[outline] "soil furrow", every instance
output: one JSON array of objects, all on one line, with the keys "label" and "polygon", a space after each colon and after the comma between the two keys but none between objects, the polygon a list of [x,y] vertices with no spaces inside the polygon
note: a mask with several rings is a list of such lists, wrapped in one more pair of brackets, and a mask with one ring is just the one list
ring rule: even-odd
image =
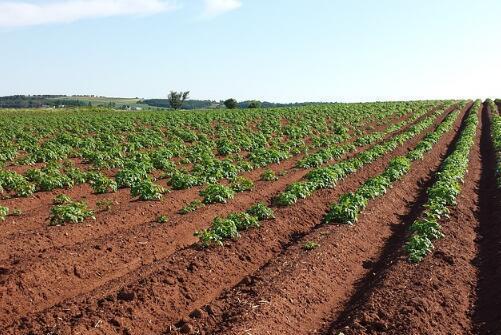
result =
[{"label": "soil furrow", "polygon": [[[248,280],[224,294],[210,305],[219,312],[202,320],[192,320],[196,328],[207,334],[241,334],[247,332],[251,334],[300,334],[315,333],[323,327],[323,319],[328,319],[333,312],[342,310],[346,301],[364,286],[364,278],[371,277],[380,265],[380,260],[390,254],[405,229],[405,225],[401,225],[402,218],[411,218],[416,216],[417,209],[424,203],[426,188],[441,160],[455,138],[456,130],[461,124],[461,114],[457,119],[454,129],[445,134],[423,160],[414,163],[410,172],[385,195],[370,203],[355,226],[338,225],[324,225],[304,236],[264,267],[250,276]],[[320,245],[312,251],[305,251],[302,246],[309,241],[314,241]],[[400,154],[405,154],[406,150],[401,150]]]},{"label": "soil furrow", "polygon": [[[420,263],[414,265],[408,262],[403,246],[404,238],[400,246],[382,268],[375,272],[373,280],[369,280],[365,288],[366,292],[360,292],[360,299],[353,299],[346,307],[343,314],[333,315],[331,326],[324,333],[335,334],[340,332],[347,334],[474,334],[471,317],[475,296],[475,289],[477,272],[474,263],[477,251],[476,234],[478,227],[477,215],[479,202],[478,185],[482,171],[480,148],[481,131],[477,131],[476,142],[470,154],[469,170],[456,206],[452,209],[450,218],[443,221],[442,228],[445,237],[435,243],[435,251]],[[479,129],[483,129],[482,120]]]},{"label": "soil furrow", "polygon": [[[311,198],[300,202],[294,206],[277,210],[277,221],[267,223],[260,229],[250,232],[236,243],[232,243],[226,247],[202,251],[191,248],[179,250],[166,259],[143,266],[126,277],[109,282],[96,290],[65,302],[20,323],[21,326],[52,330],[64,325],[66,331],[71,328],[90,327],[99,320],[109,321],[106,316],[115,315],[124,317],[124,324],[118,328],[147,329],[151,332],[158,332],[194,308],[201,306],[218,296],[223,289],[233,287],[247,274],[256,270],[273,257],[280,253],[282,244],[288,243],[292,233],[306,233],[318,223],[332,199],[344,192],[355,189],[362,182],[383,169],[388,160],[396,155],[391,152],[370,166],[349,177],[335,189],[319,191]],[[117,292],[124,286],[124,292],[133,292],[133,301],[126,303]],[[422,136],[418,136],[403,146],[415,144]],[[67,321],[76,319],[77,326],[72,327]],[[115,328],[110,322],[105,322],[100,326]],[[124,308],[127,304],[128,312],[124,314]],[[156,320],[154,325],[147,320]],[[445,113],[440,117],[440,121],[445,117]],[[15,326],[10,331],[19,329]]]},{"label": "soil furrow", "polygon": [[[146,265],[168,257],[174,252],[196,242],[192,232],[208,226],[213,217],[226,214],[232,211],[244,210],[257,201],[268,200],[288,184],[302,178],[309,170],[294,169],[290,174],[274,183],[258,183],[256,191],[242,194],[231,203],[210,206],[198,213],[182,216],[166,225],[161,225],[149,223],[147,229],[129,230],[124,234],[116,233],[112,236],[98,239],[61,250],[46,250],[39,257],[23,260],[21,256],[13,261],[10,272],[4,279],[5,292],[2,296],[5,317],[11,315],[14,304],[18,311],[39,311],[71,297],[93,290],[112,280],[116,280]],[[16,272],[15,268],[30,269]]]},{"label": "soil furrow", "polygon": [[[135,201],[131,198],[129,189],[122,189],[114,193],[99,195],[92,194],[91,188],[87,185],[81,185],[68,190],[56,190],[52,192],[40,192],[35,194],[34,198],[20,198],[4,200],[4,205],[10,208],[20,208],[23,212],[22,216],[11,219],[0,232],[0,259],[6,259],[13,253],[20,251],[25,255],[30,252],[34,254],[50,247],[58,247],[89,240],[91,240],[111,234],[126,232],[130,229],[154,221],[159,214],[170,216],[176,215],[178,210],[191,201],[198,198],[199,187],[177,191],[167,194],[160,202],[147,202]],[[98,201],[106,199],[113,203],[111,210],[97,213],[98,221],[88,222],[92,227],[85,225],[70,225],[65,227],[53,228],[47,227],[48,218],[54,197],[63,192],[73,198],[86,200],[93,209]],[[303,156],[299,155],[278,164],[274,164],[248,172],[242,175],[254,181],[258,181],[262,172],[268,168],[278,171],[286,171],[293,169],[295,165]],[[375,126],[370,133],[386,129],[387,125]],[[398,122],[406,119],[411,115],[407,115],[393,119],[392,122]],[[164,185],[165,181],[159,181],[159,184]],[[17,249],[21,244],[22,250]]]},{"label": "soil furrow", "polygon": [[491,120],[490,115],[498,110],[491,111],[486,108],[483,113],[484,125],[481,142],[481,154],[483,166],[479,192],[479,205],[480,209],[479,218],[480,226],[478,239],[479,249],[477,262],[479,273],[477,287],[477,293],[478,297],[474,317],[477,334],[501,334],[501,328],[501,215],[501,192],[496,183],[496,157],[490,133]]}]

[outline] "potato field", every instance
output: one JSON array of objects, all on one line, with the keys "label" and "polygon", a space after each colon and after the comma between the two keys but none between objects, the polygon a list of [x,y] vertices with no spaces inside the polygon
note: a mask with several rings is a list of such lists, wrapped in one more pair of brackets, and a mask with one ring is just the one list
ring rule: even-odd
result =
[{"label": "potato field", "polygon": [[47,110],[0,110],[0,335],[13,334],[278,334],[283,335],[314,334],[501,334],[501,100],[450,100],[430,101],[319,104],[291,108],[177,111],[118,111],[102,108]]}]

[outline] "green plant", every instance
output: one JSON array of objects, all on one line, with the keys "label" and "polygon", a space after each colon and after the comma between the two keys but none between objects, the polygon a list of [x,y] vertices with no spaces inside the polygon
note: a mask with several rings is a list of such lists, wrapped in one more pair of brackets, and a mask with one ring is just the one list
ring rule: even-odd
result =
[{"label": "green plant", "polygon": [[189,174],[178,171],[176,171],[171,177],[169,183],[170,186],[175,190],[187,189],[200,184],[200,182],[198,178]]},{"label": "green plant", "polygon": [[196,211],[196,210],[205,206],[203,202],[200,200],[197,199],[191,202],[180,210],[179,213],[183,215],[192,212]]},{"label": "green plant", "polygon": [[[491,136],[496,156],[497,163],[496,168],[497,184],[498,188],[501,188],[501,115],[495,113],[498,109],[495,102],[491,100],[488,101],[491,113]],[[497,100],[498,104],[501,101]]]},{"label": "green plant", "polygon": [[413,263],[417,263],[421,261],[433,248],[433,243],[428,237],[415,234],[411,236],[411,237],[404,247],[409,256],[409,260]]},{"label": "green plant", "polygon": [[164,224],[162,223],[167,223],[169,219],[168,216],[164,215],[160,215],[157,219],[156,221],[159,223]]},{"label": "green plant", "polygon": [[327,167],[328,168],[320,168],[313,170],[307,174],[306,178],[314,185],[315,185],[315,189],[319,189],[332,188],[337,184],[338,176],[335,171]]},{"label": "green plant", "polygon": [[88,174],[87,178],[93,190],[96,194],[102,194],[112,192],[116,192],[118,187],[116,181],[109,178],[101,174],[96,172],[93,172]]},{"label": "green plant", "polygon": [[303,245],[303,249],[307,251],[310,251],[315,249],[319,247],[320,246],[317,242],[309,241]]},{"label": "green plant", "polygon": [[116,174],[115,179],[118,188],[129,188],[137,184],[146,179],[147,179],[148,175],[144,169],[134,168],[130,168],[128,169],[124,169],[120,171]]},{"label": "green plant", "polygon": [[235,224],[238,231],[246,230],[259,227],[259,222],[258,218],[248,213],[244,212],[239,212],[241,213],[233,213],[229,215],[228,215],[227,219],[232,220]]},{"label": "green plant", "polygon": [[67,204],[72,202],[72,199],[68,196],[64,194],[60,194],[56,196],[53,201],[53,204],[58,205]]},{"label": "green plant", "polygon": [[211,229],[212,231],[223,239],[226,239],[235,238],[239,236],[238,229],[236,223],[232,219],[224,218],[216,217],[218,218],[215,218],[212,224]]},{"label": "green plant", "polygon": [[183,103],[185,102],[188,97],[190,92],[189,91],[185,92],[181,92],[171,91],[168,96],[168,100],[171,108],[175,109],[176,110],[182,107]]},{"label": "green plant", "polygon": [[433,241],[444,236],[441,230],[440,220],[444,217],[448,216],[449,210],[446,206],[451,206],[456,204],[456,198],[460,193],[464,177],[467,172],[469,163],[469,157],[472,146],[474,145],[478,122],[478,116],[481,106],[481,102],[477,100],[471,110],[465,121],[465,126],[461,132],[454,148],[454,149],[441,165],[440,170],[437,174],[437,179],[433,185],[428,189],[428,200],[424,207],[425,209],[421,217],[411,224],[411,234],[405,246],[405,249],[409,256],[409,261],[416,263],[421,261],[433,248]]},{"label": "green plant", "polygon": [[273,170],[269,169],[267,169],[261,174],[260,179],[263,181],[274,181],[278,180],[278,178]]},{"label": "green plant", "polygon": [[195,237],[198,237],[200,242],[203,247],[208,247],[214,244],[221,245],[222,245],[223,238],[217,234],[217,233],[210,229],[204,229],[206,230],[196,231],[194,234]]},{"label": "green plant", "polygon": [[275,218],[273,210],[262,203],[257,203],[247,210],[247,214],[248,213],[258,218],[259,221],[265,220],[269,220]]},{"label": "green plant", "polygon": [[336,222],[346,224],[354,224],[358,218],[358,214],[362,208],[365,208],[368,202],[367,198],[360,194],[353,193],[349,193],[341,196],[338,202],[332,206],[328,214],[324,218],[324,222],[329,223]]},{"label": "green plant", "polygon": [[9,212],[9,209],[7,207],[1,206],[0,207],[0,221],[4,221],[6,218]]},{"label": "green plant", "polygon": [[249,110],[250,109],[254,109],[261,108],[261,102],[259,101],[253,100],[255,101],[250,101],[248,105]]},{"label": "green plant", "polygon": [[250,180],[244,177],[240,176],[237,176],[231,183],[231,188],[236,192],[242,192],[252,190],[254,186],[254,183]]},{"label": "green plant", "polygon": [[204,204],[221,203],[226,203],[228,200],[233,198],[235,193],[232,189],[220,184],[211,184],[201,191],[200,190],[200,195],[204,197]]},{"label": "green plant", "polygon": [[238,107],[238,103],[235,99],[231,98],[224,101],[224,104],[227,109],[236,109]]},{"label": "green plant", "polygon": [[26,173],[26,178],[30,181],[35,183],[37,189],[41,191],[49,191],[60,188],[71,188],[74,184],[73,180],[66,175],[62,172],[60,170],[58,166],[53,164],[41,169],[29,169]]},{"label": "green plant", "polygon": [[95,219],[93,212],[89,209],[86,203],[82,202],[70,202],[70,203],[53,206],[51,210],[50,221],[50,225],[63,225],[67,223],[76,223],[83,222],[87,218],[91,218]]},{"label": "green plant", "polygon": [[304,199],[311,195],[315,189],[313,184],[308,182],[297,182],[287,186],[284,192],[282,192],[279,196],[275,198],[275,203],[280,206],[288,206],[295,203],[300,199]]},{"label": "green plant", "polygon": [[131,188],[131,195],[134,197],[139,197],[140,200],[146,201],[161,200],[162,196],[167,190],[159,185],[155,184],[154,182],[149,179],[147,179],[133,185]]}]

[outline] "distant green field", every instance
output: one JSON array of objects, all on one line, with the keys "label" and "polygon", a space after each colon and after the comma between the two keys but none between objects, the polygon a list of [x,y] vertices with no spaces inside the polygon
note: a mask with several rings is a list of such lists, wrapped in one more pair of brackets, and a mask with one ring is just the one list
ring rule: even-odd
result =
[{"label": "distant green field", "polygon": [[[133,107],[140,107],[145,108],[150,106],[143,104],[137,103],[142,99],[136,98],[127,98],[105,97],[98,97],[76,96],[69,96],[63,98],[66,100],[77,100],[82,101],[88,103],[90,102],[93,106],[107,105],[111,103],[114,103],[116,107],[126,106],[125,105]],[[62,98],[51,98],[50,100],[59,100]]]}]

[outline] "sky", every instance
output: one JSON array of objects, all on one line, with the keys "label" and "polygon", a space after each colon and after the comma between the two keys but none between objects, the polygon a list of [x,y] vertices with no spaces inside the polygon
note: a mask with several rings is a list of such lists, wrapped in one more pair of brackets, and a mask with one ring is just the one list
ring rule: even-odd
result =
[{"label": "sky", "polygon": [[121,97],[165,98],[170,90],[190,90],[191,98],[220,100],[232,97],[241,100],[254,99],[278,102],[325,101],[358,101],[501,97],[501,0],[429,0],[413,1],[391,0],[56,0],[0,0],[0,95],[27,94],[90,94]]}]

